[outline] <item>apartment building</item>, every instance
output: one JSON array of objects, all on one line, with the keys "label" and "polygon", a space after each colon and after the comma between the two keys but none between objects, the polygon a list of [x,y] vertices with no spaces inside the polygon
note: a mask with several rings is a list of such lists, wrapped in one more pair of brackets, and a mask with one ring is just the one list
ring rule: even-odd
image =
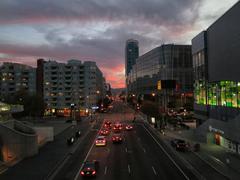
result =
[{"label": "apartment building", "polygon": [[37,92],[42,96],[45,106],[45,114],[53,114],[64,115],[69,114],[73,104],[75,109],[79,110],[83,114],[91,109],[91,107],[96,106],[98,100],[105,95],[105,90],[104,86],[105,80],[102,73],[98,67],[95,62],[88,61],[82,62],[78,60],[70,60],[66,63],[60,63],[56,61],[45,61],[42,59],[38,59],[37,75],[38,83],[37,88]]},{"label": "apartment building", "polygon": [[5,98],[10,97],[14,95],[18,92],[23,90],[28,92],[28,93],[32,94],[36,93],[36,69],[30,66],[21,64],[8,62],[4,62],[0,67],[0,97],[4,99]]}]

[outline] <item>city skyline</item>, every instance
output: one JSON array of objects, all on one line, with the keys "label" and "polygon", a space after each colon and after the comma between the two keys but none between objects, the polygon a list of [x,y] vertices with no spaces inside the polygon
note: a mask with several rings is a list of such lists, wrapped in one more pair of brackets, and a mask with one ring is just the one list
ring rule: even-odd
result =
[{"label": "city skyline", "polygon": [[237,2],[237,0],[225,0],[220,3],[216,0],[210,2],[206,0],[190,1],[191,0],[169,2],[165,0],[159,1],[153,1],[141,0],[136,5],[134,0],[130,1],[126,4],[122,1],[104,1],[104,5],[96,1],[75,1],[71,3],[64,0],[60,1],[51,1],[51,4],[46,0],[33,3],[29,0],[22,0],[21,4],[17,1],[4,1],[0,2],[0,62],[8,61],[21,63],[35,66],[38,58],[52,59],[61,62],[65,62],[70,59],[78,59],[82,61],[96,61],[106,78],[107,82],[110,82],[113,88],[123,87],[125,83],[124,62],[124,49],[125,41],[130,38],[139,40],[140,55],[141,55],[153,48],[164,43],[177,43],[190,44],[191,39],[202,30],[205,29]]}]

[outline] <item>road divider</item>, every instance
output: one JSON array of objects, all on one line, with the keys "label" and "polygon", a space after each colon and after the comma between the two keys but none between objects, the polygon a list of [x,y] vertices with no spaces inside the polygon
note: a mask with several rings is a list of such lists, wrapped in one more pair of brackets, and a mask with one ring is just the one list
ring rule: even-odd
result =
[{"label": "road divider", "polygon": [[105,166],[104,175],[106,175],[107,171],[107,166]]},{"label": "road divider", "polygon": [[128,173],[131,174],[131,169],[129,163],[128,166]]},{"label": "road divider", "polygon": [[153,165],[152,168],[152,169],[155,175],[157,175],[157,173]]}]

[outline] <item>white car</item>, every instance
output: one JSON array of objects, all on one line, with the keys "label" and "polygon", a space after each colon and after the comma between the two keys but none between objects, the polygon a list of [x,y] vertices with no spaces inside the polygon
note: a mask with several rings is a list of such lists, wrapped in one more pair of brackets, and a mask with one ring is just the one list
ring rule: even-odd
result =
[{"label": "white car", "polygon": [[107,142],[105,137],[103,136],[98,136],[95,142],[95,145],[98,146],[106,146],[106,144]]}]

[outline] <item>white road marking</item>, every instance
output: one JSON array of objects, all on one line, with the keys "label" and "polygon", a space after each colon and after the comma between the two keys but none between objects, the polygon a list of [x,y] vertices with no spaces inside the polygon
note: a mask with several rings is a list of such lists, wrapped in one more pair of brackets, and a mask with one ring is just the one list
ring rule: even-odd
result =
[{"label": "white road marking", "polygon": [[152,169],[155,175],[157,175],[157,173],[154,167],[152,165]]},{"label": "white road marking", "polygon": [[185,178],[185,179],[190,180],[189,178],[183,171],[179,166],[173,159],[166,151],[162,146],[150,132],[145,126],[141,124],[142,126],[148,133],[158,145],[167,156],[177,168],[182,174]]},{"label": "white road marking", "polygon": [[105,166],[104,174],[106,175],[107,171],[107,166]]},{"label": "white road marking", "polygon": [[131,172],[130,165],[128,163],[128,171],[130,175]]},{"label": "white road marking", "polygon": [[146,152],[145,148],[142,148],[144,153],[146,153]]},{"label": "white road marking", "polygon": [[129,149],[125,148],[126,153],[129,151],[127,150]]}]

